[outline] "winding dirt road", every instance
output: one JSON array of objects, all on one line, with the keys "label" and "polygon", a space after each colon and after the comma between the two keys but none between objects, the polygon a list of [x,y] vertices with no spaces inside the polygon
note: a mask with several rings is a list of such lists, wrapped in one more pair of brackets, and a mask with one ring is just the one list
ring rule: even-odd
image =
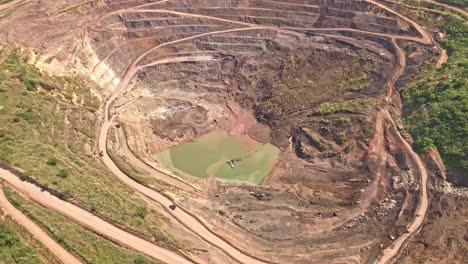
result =
[{"label": "winding dirt road", "polygon": [[[0,207],[5,210],[7,214],[11,216],[17,223],[21,225],[25,228],[38,240],[46,247],[60,260],[64,263],[71,264],[82,264],[79,260],[60,245],[44,231],[36,224],[28,218],[20,211],[11,204],[6,197],[2,189],[0,187]],[[4,173],[4,172],[0,170],[0,175]]]},{"label": "winding dirt road", "polygon": [[[418,169],[419,177],[419,201],[418,206],[414,213],[415,215],[412,222],[406,228],[406,233],[403,234],[394,241],[391,246],[385,249],[382,254],[377,263],[381,264],[388,263],[395,257],[396,257],[406,241],[416,232],[420,229],[425,218],[426,213],[428,208],[427,185],[427,181],[428,175],[427,171],[421,159],[417,153],[415,153],[411,146],[402,136],[399,132],[396,132],[397,135],[402,144],[403,144],[406,151],[411,157],[415,163]],[[396,124],[387,110],[385,110],[384,113],[386,115],[386,119],[392,122],[392,125],[397,128]],[[397,129],[394,130],[398,131]]]},{"label": "winding dirt road", "polygon": [[[30,183],[21,181],[16,175],[4,169],[0,169],[0,177],[9,185],[33,201],[64,216],[86,228],[110,240],[117,244],[144,254],[155,259],[160,260],[166,263],[175,263],[186,264],[193,263],[185,257],[165,248],[156,245],[127,232],[74,205],[59,199],[46,191],[44,191],[35,185]],[[41,230],[36,226],[33,234],[41,235],[38,229]],[[71,262],[64,263],[81,263],[75,262],[71,258]],[[21,220],[20,224],[29,224]],[[58,249],[56,244],[53,249]],[[62,252],[60,254],[67,254]]]},{"label": "winding dirt road", "polygon": [[397,127],[395,122],[389,112],[388,109],[392,102],[395,81],[396,82],[403,73],[406,66],[406,57],[404,52],[393,38],[392,42],[397,53],[398,63],[397,69],[388,84],[388,90],[386,100],[388,105],[378,113],[377,118],[383,118],[391,123],[395,129],[397,137],[404,146],[405,150],[413,160],[417,167],[419,176],[419,199],[418,206],[415,211],[413,221],[406,228],[406,232],[399,237],[387,248],[383,251],[376,263],[381,264],[389,263],[398,255],[404,244],[414,233],[418,231],[422,224],[426,214],[428,206],[427,187],[427,180],[428,176],[426,168],[425,168],[421,159],[418,154],[414,152],[411,146],[402,136]]}]

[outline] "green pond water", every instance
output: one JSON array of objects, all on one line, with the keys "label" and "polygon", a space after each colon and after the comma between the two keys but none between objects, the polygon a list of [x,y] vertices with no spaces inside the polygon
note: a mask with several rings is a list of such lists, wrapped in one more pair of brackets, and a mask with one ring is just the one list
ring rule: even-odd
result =
[{"label": "green pond water", "polygon": [[[230,136],[224,133],[215,132],[206,135],[194,142],[186,143],[172,148],[160,153],[156,154],[156,159],[164,166],[180,174],[202,178],[215,177],[223,180],[243,182],[248,182],[256,184],[260,184],[265,177],[270,173],[277,161],[280,152],[278,148],[270,144],[263,144],[256,142],[247,142],[244,138],[236,136]],[[226,161],[240,157],[240,160],[235,162],[233,169]]]}]

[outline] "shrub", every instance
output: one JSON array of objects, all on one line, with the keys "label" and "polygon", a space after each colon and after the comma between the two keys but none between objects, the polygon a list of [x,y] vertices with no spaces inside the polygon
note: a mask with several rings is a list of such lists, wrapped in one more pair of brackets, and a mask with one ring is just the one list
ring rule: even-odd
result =
[{"label": "shrub", "polygon": [[23,83],[28,91],[32,91],[36,90],[36,82],[34,80],[26,79],[27,80],[23,80]]},{"label": "shrub", "polygon": [[58,172],[57,176],[63,179],[67,178],[70,174],[69,170],[67,169],[62,169]]},{"label": "shrub", "polygon": [[150,263],[150,262],[146,260],[143,256],[138,256],[134,259],[133,264],[145,264]]},{"label": "shrub", "polygon": [[51,158],[47,161],[47,165],[52,166],[56,166],[58,163],[58,158],[57,160],[54,156],[53,158]]},{"label": "shrub", "polygon": [[350,142],[352,143],[348,144],[344,150],[345,153],[349,153],[353,151],[355,147],[355,146],[354,142]]},{"label": "shrub", "polygon": [[148,213],[147,209],[144,207],[138,207],[136,213],[136,215],[142,219],[144,219]]},{"label": "shrub", "polygon": [[338,133],[335,138],[336,143],[340,145],[342,145],[348,141],[349,140],[346,134],[347,133],[341,132],[343,133]]}]

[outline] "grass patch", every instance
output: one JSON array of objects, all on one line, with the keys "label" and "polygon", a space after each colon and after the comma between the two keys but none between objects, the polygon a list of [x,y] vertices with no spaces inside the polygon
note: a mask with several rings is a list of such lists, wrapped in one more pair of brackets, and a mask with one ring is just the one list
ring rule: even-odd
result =
[{"label": "grass patch", "polygon": [[[52,211],[46,209],[27,200],[9,188],[5,188],[5,192],[9,200],[19,209],[31,219],[40,225],[57,241],[66,248],[83,259],[85,263],[103,264],[112,263],[158,263],[140,254],[135,253],[126,249],[120,247],[111,242],[76,224],[64,217]],[[23,263],[36,263],[34,262],[20,262]],[[19,262],[10,262],[14,264]]]},{"label": "grass patch", "polygon": [[46,164],[50,166],[56,166],[58,163],[59,162],[58,159],[54,158],[50,158],[47,162]]},{"label": "grass patch", "polygon": [[345,153],[349,153],[353,151],[355,147],[355,143],[353,142],[349,143],[345,148],[344,151]]},{"label": "grass patch", "polygon": [[438,0],[439,2],[455,6],[461,7],[463,8],[467,8],[468,6],[468,1],[466,0]]},{"label": "grass patch", "polygon": [[337,83],[336,85],[337,89],[344,92],[349,91],[360,91],[367,87],[370,83],[370,79],[368,74],[362,72],[356,76],[349,74],[344,74]]},{"label": "grass patch", "polygon": [[316,116],[319,115],[327,115],[335,113],[347,113],[362,112],[371,110],[373,106],[378,102],[378,98],[359,98],[353,100],[332,102],[328,103],[324,103],[320,105],[313,110],[312,115]]},{"label": "grass patch", "polygon": [[[18,247],[14,247],[6,248],[1,247],[0,260],[7,260],[11,259],[7,255],[12,252],[21,252],[21,257],[20,255],[21,260],[26,259],[31,262],[25,262],[28,263],[39,263],[58,264],[62,264],[62,262],[46,247],[38,240],[26,229],[20,225],[13,219],[8,215],[6,215],[2,218],[0,218],[0,224],[11,231],[6,231],[2,228],[3,229],[0,233],[5,233],[14,232],[13,236],[19,237],[21,243]],[[6,261],[6,263],[24,263],[19,261],[17,262]],[[24,247],[22,246],[30,247],[32,250],[26,249],[20,249]],[[40,260],[37,262],[33,259],[37,258],[33,256],[37,256]],[[0,212],[3,216],[3,213],[0,208]],[[29,254],[30,251],[33,254]],[[16,253],[11,255],[17,255]]]},{"label": "grass patch", "polygon": [[39,264],[46,263],[33,248],[23,241],[12,226],[5,221],[0,218],[0,262],[3,263],[31,264]]}]

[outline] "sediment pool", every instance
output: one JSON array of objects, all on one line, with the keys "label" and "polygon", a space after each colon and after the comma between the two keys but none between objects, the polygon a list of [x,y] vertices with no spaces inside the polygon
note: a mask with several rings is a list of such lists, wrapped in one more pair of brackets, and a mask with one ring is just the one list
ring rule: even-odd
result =
[{"label": "sediment pool", "polygon": [[[259,185],[265,177],[270,173],[277,161],[280,151],[279,149],[271,144],[263,144],[237,136],[231,136],[225,133],[219,132],[214,132],[201,137],[197,141],[186,143],[179,145],[160,153],[156,154],[156,159],[164,166],[182,175],[201,178],[214,177],[223,180],[254,183]],[[233,167],[227,162],[234,159]]]}]

